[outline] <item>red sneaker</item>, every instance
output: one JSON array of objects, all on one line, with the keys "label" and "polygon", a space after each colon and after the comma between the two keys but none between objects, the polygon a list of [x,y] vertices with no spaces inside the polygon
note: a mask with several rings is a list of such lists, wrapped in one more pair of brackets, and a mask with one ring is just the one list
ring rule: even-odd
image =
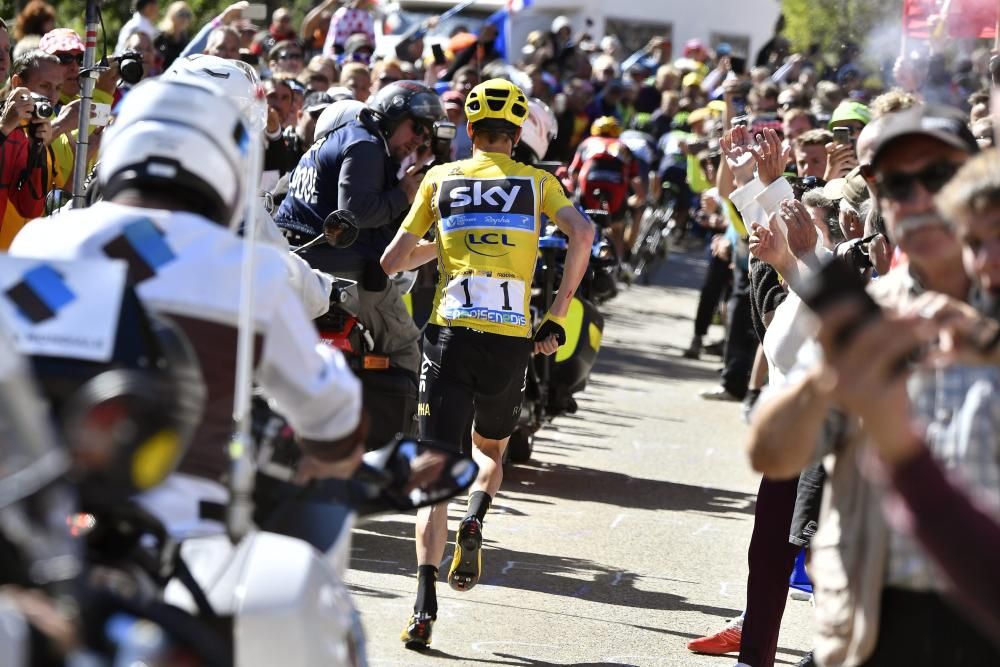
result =
[{"label": "red sneaker", "polygon": [[740,648],[742,630],[741,626],[731,625],[717,633],[692,640],[687,644],[687,648],[694,652],[713,655],[720,655],[738,652]]}]

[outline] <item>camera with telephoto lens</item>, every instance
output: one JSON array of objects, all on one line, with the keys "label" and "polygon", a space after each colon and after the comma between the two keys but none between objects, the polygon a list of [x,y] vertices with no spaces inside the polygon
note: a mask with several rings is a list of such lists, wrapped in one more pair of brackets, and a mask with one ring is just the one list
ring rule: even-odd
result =
[{"label": "camera with telephoto lens", "polygon": [[53,106],[48,98],[42,95],[35,93],[29,93],[34,103],[32,114],[33,120],[43,120],[51,118],[54,114],[54,110]]},{"label": "camera with telephoto lens", "polygon": [[853,239],[839,244],[836,248],[835,252],[836,256],[844,261],[854,269],[857,273],[862,274],[873,267],[868,247],[870,242],[881,235],[877,233],[867,237]]},{"label": "camera with telephoto lens", "polygon": [[141,52],[133,50],[126,50],[112,60],[118,62],[120,75],[122,81],[128,84],[133,85],[139,82],[142,78],[144,74],[143,60]]}]

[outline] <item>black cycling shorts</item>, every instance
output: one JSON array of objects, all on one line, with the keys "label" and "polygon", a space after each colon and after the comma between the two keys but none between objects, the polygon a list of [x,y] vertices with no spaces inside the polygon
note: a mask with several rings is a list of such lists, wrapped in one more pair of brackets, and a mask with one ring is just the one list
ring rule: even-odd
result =
[{"label": "black cycling shorts", "polygon": [[533,350],[533,341],[529,339],[481,332],[464,327],[444,327],[428,324],[425,331],[419,386],[418,418],[421,437],[453,444],[461,451],[472,416],[475,431],[484,438],[500,440],[511,435],[519,419],[527,367]]}]

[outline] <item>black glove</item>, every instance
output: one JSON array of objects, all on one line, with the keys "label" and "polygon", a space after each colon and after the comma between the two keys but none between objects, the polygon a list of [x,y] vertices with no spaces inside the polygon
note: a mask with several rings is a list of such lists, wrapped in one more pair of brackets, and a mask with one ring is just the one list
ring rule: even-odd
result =
[{"label": "black glove", "polygon": [[554,335],[559,345],[565,344],[566,340],[566,333],[563,324],[567,318],[555,316],[547,312],[539,326],[536,330],[534,337],[535,343],[540,343],[546,340],[550,336]]}]

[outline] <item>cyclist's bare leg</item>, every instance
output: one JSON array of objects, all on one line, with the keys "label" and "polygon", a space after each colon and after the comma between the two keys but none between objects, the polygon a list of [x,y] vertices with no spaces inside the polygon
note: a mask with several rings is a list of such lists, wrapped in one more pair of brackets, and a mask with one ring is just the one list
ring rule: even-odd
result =
[{"label": "cyclist's bare leg", "polygon": [[496,496],[502,482],[503,474],[502,457],[509,441],[509,437],[499,440],[486,438],[473,431],[472,435],[473,443],[472,458],[479,467],[479,472],[477,478],[470,488],[470,493],[476,491],[484,491],[492,498]]},{"label": "cyclist's bare leg", "polygon": [[438,568],[443,558],[445,549],[448,539],[448,503],[446,502],[418,510],[416,525],[416,553],[418,566],[423,565],[432,565]]}]

